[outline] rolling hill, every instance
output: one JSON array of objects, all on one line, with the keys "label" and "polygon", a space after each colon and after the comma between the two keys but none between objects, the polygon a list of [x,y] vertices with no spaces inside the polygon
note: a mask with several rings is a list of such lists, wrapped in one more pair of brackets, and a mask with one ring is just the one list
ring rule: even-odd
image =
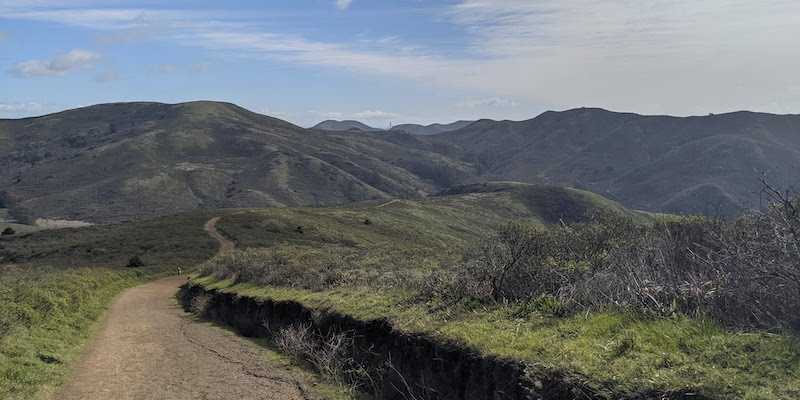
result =
[{"label": "rolling hill", "polygon": [[383,131],[380,129],[371,127],[361,122],[353,120],[345,120],[341,121],[331,120],[326,120],[315,125],[312,129],[315,129],[331,131],[359,131],[364,132]]},{"label": "rolling hill", "polygon": [[35,118],[0,121],[0,208],[8,208],[17,220],[29,222],[37,218],[108,222],[208,208],[322,205],[395,197],[415,197],[433,192],[473,173],[469,165],[435,153],[399,145],[366,135],[345,132],[336,134],[304,129],[287,122],[254,113],[231,104],[210,102],[194,102],[174,105],[155,103],[126,103],[98,105]]},{"label": "rolling hill", "polygon": [[586,189],[616,200],[628,207],[653,211],[730,215],[760,205],[759,179],[763,173],[781,187],[797,183],[796,172],[800,166],[800,115],[779,115],[745,112],[695,117],[647,116],[587,108],[560,112],[546,112],[533,119],[521,122],[481,120],[462,129],[425,138],[428,142],[418,147],[438,150],[447,156],[469,162],[479,171],[478,179],[493,180],[497,179],[567,185]]}]

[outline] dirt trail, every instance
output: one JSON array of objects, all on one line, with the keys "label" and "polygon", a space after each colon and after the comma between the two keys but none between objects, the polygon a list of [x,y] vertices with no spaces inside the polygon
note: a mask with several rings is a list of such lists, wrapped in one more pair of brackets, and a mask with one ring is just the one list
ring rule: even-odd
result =
[{"label": "dirt trail", "polygon": [[204,229],[208,234],[219,242],[219,254],[229,252],[235,249],[235,243],[232,241],[226,238],[217,230],[216,225],[220,218],[221,217],[215,217],[206,222]]},{"label": "dirt trail", "polygon": [[401,201],[400,199],[393,199],[379,205],[375,206],[375,208],[382,208]]},{"label": "dirt trail", "polygon": [[[78,363],[70,380],[53,398],[60,400],[137,400],[162,399],[166,400],[189,399],[262,399],[301,400],[307,398],[304,389],[309,382],[299,382],[284,369],[270,364],[258,346],[228,331],[208,323],[196,321],[179,307],[174,295],[186,278],[174,277],[153,282],[127,290],[115,301],[105,318],[101,329],[87,347],[87,351]],[[215,228],[216,218],[206,223],[206,230],[220,242],[220,251],[231,251],[235,245],[220,235]]]},{"label": "dirt trail", "polygon": [[161,280],[130,289],[123,293],[110,309],[101,330],[89,345],[87,352],[78,364],[70,381],[53,397],[60,400],[199,399],[305,399],[303,388],[288,372],[269,365],[258,346],[228,331],[210,324],[195,321],[179,307],[174,297],[177,289],[186,279],[177,277]]}]

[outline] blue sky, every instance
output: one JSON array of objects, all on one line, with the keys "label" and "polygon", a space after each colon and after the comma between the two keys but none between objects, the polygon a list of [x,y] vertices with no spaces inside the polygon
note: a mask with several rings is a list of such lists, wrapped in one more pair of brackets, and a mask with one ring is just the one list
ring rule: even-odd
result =
[{"label": "blue sky", "polygon": [[545,110],[589,106],[653,114],[693,115],[746,109],[779,113],[800,113],[800,56],[795,39],[800,37],[800,2],[784,0],[400,0],[188,1],[0,0],[0,119],[28,116],[97,103],[138,100],[176,102],[203,99],[228,101],[305,126],[327,119],[358,119],[376,126],[409,122],[427,123],[480,118],[527,119]]}]

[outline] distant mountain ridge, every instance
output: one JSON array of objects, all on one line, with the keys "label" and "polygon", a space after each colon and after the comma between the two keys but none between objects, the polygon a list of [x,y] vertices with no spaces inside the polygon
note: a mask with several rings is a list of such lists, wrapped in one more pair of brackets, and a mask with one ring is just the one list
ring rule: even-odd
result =
[{"label": "distant mountain ridge", "polygon": [[382,131],[382,129],[374,128],[358,121],[352,120],[345,120],[341,121],[333,120],[327,120],[319,123],[311,129],[315,129],[333,131],[361,131],[365,132]]},{"label": "distant mountain ridge", "polygon": [[303,128],[226,103],[206,102],[171,104],[143,103],[104,104],[33,118],[0,121],[0,208],[8,208],[16,220],[27,221],[43,218],[103,223],[208,208],[329,205],[375,199],[422,197],[456,185],[495,181],[516,181],[540,185],[573,187],[597,193],[631,208],[649,211],[731,215],[760,204],[759,180],[763,172],[780,187],[797,183],[800,166],[800,116],[743,112],[694,117],[647,116],[589,108],[547,112],[527,121],[478,120],[458,129],[431,135],[416,135],[400,129],[365,136],[362,131],[334,131]]},{"label": "distant mountain ridge", "polygon": [[310,129],[315,129],[331,131],[350,131],[373,132],[386,132],[384,131],[404,132],[415,135],[432,135],[445,132],[448,132],[463,128],[471,124],[476,121],[466,121],[462,120],[447,124],[436,123],[428,125],[412,124],[404,124],[396,125],[387,130],[379,128],[372,127],[359,121],[351,120],[326,120],[315,125]]},{"label": "distant mountain ridge", "polygon": [[581,108],[560,112],[549,111],[525,122],[481,120],[462,129],[430,137],[431,142],[447,148],[447,156],[470,162],[479,171],[478,178],[489,180],[498,179],[567,185],[589,190],[614,199],[629,207],[657,211],[731,215],[745,208],[759,207],[759,180],[762,174],[782,186],[797,185],[800,168],[800,115],[779,115],[750,112],[739,112],[693,117],[647,116],[630,113],[620,113],[594,108]]},{"label": "distant mountain ridge", "polygon": [[390,130],[395,131],[402,131],[416,135],[432,135],[456,130],[464,128],[475,122],[476,121],[467,121],[462,120],[447,124],[434,123],[429,125],[411,124],[402,124],[393,126]]}]

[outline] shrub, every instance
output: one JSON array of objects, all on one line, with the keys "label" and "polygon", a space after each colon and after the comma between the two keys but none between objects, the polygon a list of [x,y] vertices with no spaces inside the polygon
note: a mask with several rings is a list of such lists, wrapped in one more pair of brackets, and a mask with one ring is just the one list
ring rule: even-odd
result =
[{"label": "shrub", "polygon": [[16,233],[14,229],[10,227],[6,227],[0,234],[0,235],[5,236],[13,235]]},{"label": "shrub", "polygon": [[374,393],[377,386],[372,380],[366,368],[354,360],[352,354],[355,350],[352,334],[332,332],[324,334],[315,331],[311,326],[307,325],[292,325],[279,330],[273,335],[273,342],[283,352],[310,365],[317,371],[329,380],[337,384],[349,388],[353,394],[371,385]]},{"label": "shrub", "polygon": [[135,257],[130,258],[126,266],[126,267],[131,268],[139,268],[145,266],[145,264],[143,260],[138,256],[133,256]]}]

